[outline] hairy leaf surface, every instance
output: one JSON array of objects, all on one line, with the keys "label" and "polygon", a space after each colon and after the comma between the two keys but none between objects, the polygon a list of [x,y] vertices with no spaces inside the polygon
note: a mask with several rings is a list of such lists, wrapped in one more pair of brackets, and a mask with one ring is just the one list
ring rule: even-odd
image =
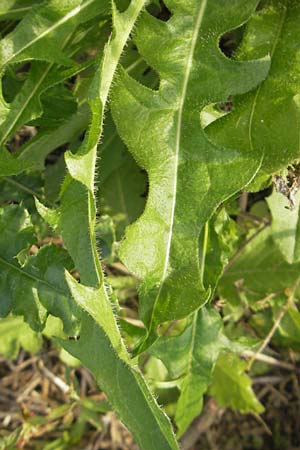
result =
[{"label": "hairy leaf surface", "polygon": [[221,119],[214,122],[207,130],[210,138],[221,145],[231,146],[247,151],[251,150],[256,158],[263,156],[261,174],[269,174],[279,170],[300,156],[299,144],[300,124],[300,52],[299,48],[300,40],[300,30],[298,25],[300,18],[300,3],[293,0],[271,0],[265,3],[265,7],[256,13],[249,24],[246,35],[239,53],[242,58],[258,58],[270,52],[272,59],[272,64],[268,77],[257,89],[250,93],[234,99],[232,112]]},{"label": "hairy leaf surface", "polygon": [[[250,181],[261,163],[235,150],[214,146],[208,141],[200,124],[200,113],[203,107],[211,102],[224,101],[232,94],[245,92],[254,87],[266,76],[270,64],[267,60],[244,62],[229,60],[220,52],[218,41],[222,34],[248,20],[258,1],[221,1],[193,0],[188,2],[177,0],[170,0],[165,3],[173,15],[168,22],[163,22],[145,13],[137,26],[136,41],[139,51],[149,64],[161,75],[160,90],[154,91],[142,86],[123,72],[119,76],[113,91],[112,105],[113,115],[120,134],[140,166],[148,172],[150,187],[146,209],[140,219],[128,229],[125,240],[121,248],[121,257],[131,271],[135,273],[143,282],[141,286],[141,316],[149,329],[154,331],[158,323],[183,317],[207,301],[210,294],[210,286],[204,286],[201,280],[201,269],[199,261],[198,240],[201,229],[219,203],[230,196]],[[154,50],[160,41],[160,52]]]},{"label": "hairy leaf surface", "polygon": [[68,274],[67,279],[74,299],[83,311],[81,332],[79,341],[59,341],[62,346],[91,370],[100,386],[107,394],[112,406],[122,420],[133,434],[140,448],[144,450],[155,450],[159,449],[172,450],[178,448],[168,420],[156,402],[138,369],[134,367],[120,338],[120,334],[110,305],[108,304],[106,295],[102,288],[98,289],[89,288],[79,284]]},{"label": "hairy leaf surface", "polygon": [[[82,145],[76,154],[69,152],[65,155],[68,173],[61,191],[61,205],[58,213],[40,208],[41,212],[53,223],[57,220],[65,244],[79,272],[82,285],[77,283],[70,275],[66,277],[74,299],[83,310],[81,337],[78,342],[64,342],[64,347],[91,369],[102,389],[106,392],[116,411],[144,450],[156,450],[157,448],[176,449],[177,445],[169,422],[155,402],[140,373],[130,363],[129,356],[123,343],[106,289],[102,270],[96,247],[96,235],[95,231],[96,211],[94,192],[97,150],[98,142],[102,134],[103,116],[111,84],[122,52],[140,12],[145,4],[145,0],[139,0],[131,3],[125,11],[121,13],[113,6],[113,22],[114,32],[105,49],[89,93],[89,103],[92,114],[91,124]],[[132,388],[127,402],[124,402],[124,396]],[[146,430],[142,424],[147,422],[152,425]]]}]

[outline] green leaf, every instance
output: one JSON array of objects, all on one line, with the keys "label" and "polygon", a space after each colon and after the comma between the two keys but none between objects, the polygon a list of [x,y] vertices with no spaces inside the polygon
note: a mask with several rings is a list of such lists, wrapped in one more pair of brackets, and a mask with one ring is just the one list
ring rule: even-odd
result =
[{"label": "green leaf", "polygon": [[[95,233],[96,211],[94,195],[94,190],[97,150],[98,143],[102,133],[104,108],[107,101],[110,87],[124,47],[140,11],[144,5],[144,0],[138,0],[138,2],[132,3],[125,12],[119,13],[114,6],[114,34],[105,48],[104,53],[92,83],[89,93],[89,103],[92,114],[92,121],[88,132],[76,155],[68,151],[65,158],[69,173],[63,185],[61,193],[60,228],[64,242],[80,274],[83,283],[95,287],[103,282],[103,275],[96,248]],[[75,219],[73,212],[75,208],[78,212]]]},{"label": "green leaf", "polygon": [[155,450],[160,449],[169,450],[178,448],[168,420],[151,395],[149,390],[142,376],[130,360],[124,345],[121,340],[118,328],[109,302],[102,288],[98,289],[89,288],[79,284],[67,273],[67,281],[74,299],[83,311],[82,325],[79,340],[64,341],[59,339],[60,344],[69,352],[83,363],[94,375],[99,385],[106,393],[112,406],[124,423],[133,434],[140,448],[144,450]]},{"label": "green leaf", "polygon": [[[226,101],[229,95],[245,92],[254,87],[266,76],[269,66],[269,60],[245,62],[229,60],[220,52],[218,43],[221,35],[247,21],[253,12],[258,2],[238,0],[231,1],[181,0],[170,0],[165,3],[173,15],[168,22],[162,22],[145,12],[137,27],[135,40],[141,54],[152,68],[161,75],[159,91],[153,91],[143,86],[121,71],[112,94],[112,112],[120,134],[140,166],[147,170],[149,179],[149,196],[145,210],[141,218],[127,229],[126,238],[121,247],[120,256],[129,269],[142,280],[140,311],[142,319],[150,331],[149,344],[159,323],[184,317],[208,300],[212,287],[202,285],[199,258],[198,242],[201,229],[219,204],[246,185],[257,171],[260,161],[238,151],[212,145],[200,125],[200,111],[211,102]],[[159,52],[155,51],[158,42],[162,43]]]},{"label": "green leaf", "polygon": [[[47,126],[43,119],[41,128],[36,136],[31,138],[29,142],[24,144],[17,153],[12,155],[3,151],[0,162],[1,174],[5,176],[17,174],[22,172],[27,169],[35,168],[39,170],[44,166],[44,160],[47,154],[59,147],[76,139],[87,129],[90,119],[90,111],[86,97],[88,88],[91,83],[91,79],[89,78],[79,86],[78,105],[78,111],[69,118],[65,117],[63,123],[53,130]],[[41,75],[42,79],[46,78],[43,83],[41,79],[36,80],[39,88],[34,83],[34,93],[37,98],[33,96],[32,86],[27,86],[29,79],[26,82],[22,91],[15,99],[13,104],[4,106],[7,107],[3,113],[3,120],[6,119],[5,126],[2,125],[3,132],[7,136],[17,129],[26,121],[30,120],[33,116],[39,116],[42,110],[39,98],[40,93],[42,102],[45,90],[47,95],[47,86],[50,86],[60,81],[52,77],[55,75],[55,66],[44,64],[45,71],[41,71]],[[105,155],[110,155],[108,147],[119,140],[116,132],[112,131],[113,137],[104,138],[103,147],[103,164],[101,164],[101,181],[103,182],[106,176],[103,171],[110,163],[111,158],[108,159]],[[145,65],[140,57],[137,61],[136,54],[130,53],[130,58],[127,62],[128,66],[127,70],[141,76],[140,72],[145,71]],[[61,79],[66,78],[79,72],[92,62],[87,62],[69,70],[61,71]],[[105,35],[105,31],[102,26],[100,28]],[[73,50],[67,45],[68,51]],[[117,156],[113,161],[118,161]],[[103,36],[101,36],[101,43],[103,40]]]},{"label": "green leaf", "polygon": [[13,205],[0,209],[0,265],[1,269],[0,278],[0,316],[5,317],[11,312],[16,315],[22,315],[27,323],[36,331],[40,331],[44,328],[48,313],[58,316],[63,320],[65,332],[75,334],[78,321],[76,317],[77,312],[71,300],[64,277],[64,267],[72,268],[71,261],[65,250],[53,245],[44,246],[36,255],[27,257],[24,262],[24,254],[35,240],[31,223],[27,212],[21,206]]},{"label": "green leaf", "polygon": [[292,0],[271,0],[265,2],[265,6],[254,15],[249,25],[239,55],[244,58],[258,58],[269,52],[272,58],[272,65],[267,79],[255,90],[250,93],[233,99],[233,112],[216,121],[206,130],[213,141],[221,145],[231,146],[247,151],[251,149],[255,158],[263,157],[262,174],[270,174],[284,167],[299,157],[299,139],[300,127],[299,123],[300,107],[300,65],[299,54],[300,30],[298,25],[300,18],[300,4]]},{"label": "green leaf", "polygon": [[25,323],[21,317],[8,317],[4,319],[0,319],[0,333],[1,337],[0,344],[0,354],[8,359],[12,359],[16,358],[21,348],[32,353],[37,353],[40,349],[42,345],[42,339],[41,335],[35,332]]},{"label": "green leaf", "polygon": [[[23,125],[37,118],[42,114],[43,110],[40,97],[46,90],[68,78],[75,75],[86,68],[87,64],[81,65],[68,70],[58,70],[53,64],[41,63],[33,63],[29,75],[21,90],[15,98],[7,112],[6,118],[0,125],[0,146],[2,147],[9,138]],[[4,149],[0,150],[3,154]]]},{"label": "green leaf", "polygon": [[[146,450],[167,449],[178,449],[177,445],[169,422],[154,400],[140,373],[131,362],[119,332],[104,282],[104,278],[96,247],[96,235],[95,231],[96,213],[94,190],[97,150],[97,145],[102,133],[103,115],[112,81],[122,52],[145,1],[138,0],[131,3],[123,13],[118,12],[113,2],[113,24],[114,32],[105,48],[99,67],[93,80],[89,94],[89,103],[92,114],[90,127],[81,146],[75,155],[70,152],[66,153],[66,164],[69,172],[62,188],[58,223],[65,244],[79,272],[82,285],[78,284],[70,275],[66,275],[68,284],[75,302],[82,308],[82,324],[80,337],[78,341],[61,342],[64,348],[81,361],[93,372],[98,383],[105,392],[120,418],[131,431],[142,448]],[[127,401],[123,402],[126,394]],[[48,214],[44,208],[44,214]]]},{"label": "green leaf", "polygon": [[43,178],[40,173],[34,172],[29,173],[24,173],[14,177],[4,177],[0,179],[0,204],[18,203],[18,204],[22,203],[22,206],[27,209],[31,216],[31,220],[35,222],[34,211],[34,197],[42,197],[43,193]]},{"label": "green leaf", "polygon": [[292,264],[300,262],[300,222],[299,218],[300,204],[300,192],[298,192],[295,198],[295,205],[294,209],[290,209],[288,199],[280,193],[274,191],[272,195],[266,199],[272,215],[272,237],[285,260],[289,263]]},{"label": "green leaf", "polygon": [[200,257],[203,258],[204,264],[204,270],[203,275],[204,283],[213,287],[217,286],[217,284],[229,259],[233,255],[235,248],[235,242],[237,238],[236,224],[228,215],[223,207],[218,213],[213,216],[203,231],[200,237],[200,243],[203,242],[202,249],[200,245]]},{"label": "green leaf", "polygon": [[158,339],[149,350],[151,354],[162,360],[167,368],[172,378],[179,378],[178,383],[181,393],[176,408],[175,421],[178,427],[177,435],[180,437],[186,430],[194,418],[201,413],[203,402],[203,395],[211,382],[213,372],[219,353],[223,346],[223,328],[222,321],[218,313],[210,308],[202,308],[194,315],[191,323],[181,335],[173,337],[163,337]]},{"label": "green leaf", "polygon": [[[68,78],[72,77],[92,64],[93,60],[88,61],[81,64],[75,64],[69,57],[74,50],[70,44],[74,31],[78,25],[102,14],[108,10],[108,0],[103,1],[97,0],[81,0],[63,1],[51,0],[48,5],[35,8],[19,25],[13,32],[0,42],[0,66],[1,64],[1,48],[3,47],[4,60],[11,47],[19,55],[16,60],[40,59],[48,61],[43,63],[35,61],[32,65],[27,79],[19,93],[15,97],[11,105],[7,105],[1,96],[2,107],[0,133],[0,147],[23,125],[42,115],[43,109],[40,97],[51,87]],[[34,158],[21,161],[7,153],[4,148],[1,148],[1,175],[13,175],[30,168],[36,160]],[[57,63],[73,65],[75,66],[68,70],[57,69]],[[57,52],[47,59],[47,51]],[[25,36],[29,40],[26,44]],[[21,47],[18,51],[18,43]],[[59,56],[60,52],[64,60]]]},{"label": "green leaf", "polygon": [[278,348],[289,349],[299,351],[300,347],[300,314],[296,305],[294,304],[287,308],[279,323],[278,322],[278,317],[282,310],[286,306],[287,300],[287,296],[285,295],[275,297],[275,298],[269,301],[270,307],[262,309],[251,317],[250,322],[251,325],[259,336],[264,337],[271,330],[275,323],[277,324],[276,328],[277,328],[272,338],[271,343]]},{"label": "green leaf", "polygon": [[65,56],[61,49],[61,45],[80,21],[85,20],[96,14],[100,14],[108,10],[108,0],[50,0],[37,7],[32,9],[11,33],[4,38],[0,43],[0,72],[8,64],[35,59],[62,64],[70,64],[70,59]]},{"label": "green leaf", "polygon": [[262,413],[264,408],[255,395],[251,387],[251,379],[245,372],[247,364],[232,353],[224,353],[220,355],[214,372],[212,384],[210,388],[210,394],[215,397],[220,406],[228,406],[242,413]]},{"label": "green leaf", "polygon": [[87,127],[89,122],[90,116],[87,102],[85,102],[79,106],[78,111],[57,128],[55,130],[47,129],[41,131],[27,143],[21,147],[20,153],[17,158],[19,159],[7,160],[6,167],[1,159],[1,172],[11,173],[15,174],[24,171],[27,165],[33,168],[41,169],[44,165],[44,160],[48,153],[78,137]]},{"label": "green leaf", "polygon": [[[153,399],[142,377],[131,361],[121,338],[108,297],[103,286],[96,290],[80,285],[68,274],[66,283],[64,275],[64,267],[69,267],[68,258],[64,250],[54,246],[45,246],[34,256],[30,256],[22,268],[12,256],[32,242],[32,230],[27,213],[18,206],[10,206],[0,211],[1,218],[0,227],[1,231],[0,252],[1,280],[0,302],[1,309],[11,307],[14,314],[22,314],[31,327],[37,330],[43,330],[48,313],[55,315],[62,319],[67,334],[77,334],[78,319],[75,319],[76,328],[74,325],[74,313],[79,319],[79,309],[82,320],[80,341],[74,345],[78,341],[60,341],[64,348],[77,357],[93,371],[99,384],[105,389],[120,416],[142,444],[141,448],[152,450],[157,448],[176,449],[177,445],[168,421]],[[141,432],[144,423],[150,423],[149,433]],[[132,404],[124,401],[124,395],[130,391]],[[155,439],[151,436],[155,429]],[[137,417],[134,411],[140,411]],[[97,348],[97,356],[93,355]],[[71,297],[75,298],[75,304]]]},{"label": "green leaf", "polygon": [[37,211],[35,203],[34,197],[42,199],[44,198],[43,192],[44,190],[44,178],[41,173],[32,171],[31,173],[23,173],[17,176],[0,178],[0,205],[15,204],[21,204],[28,212],[36,234],[40,240],[52,234],[51,231],[45,222],[41,218]]}]

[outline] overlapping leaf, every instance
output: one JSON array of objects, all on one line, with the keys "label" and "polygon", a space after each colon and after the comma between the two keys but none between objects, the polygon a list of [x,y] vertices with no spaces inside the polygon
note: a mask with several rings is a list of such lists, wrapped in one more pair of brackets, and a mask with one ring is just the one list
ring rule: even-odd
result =
[{"label": "overlapping leaf", "polygon": [[[21,90],[15,98],[9,108],[5,119],[0,125],[0,146],[4,152],[3,146],[10,137],[23,125],[40,116],[43,111],[40,98],[42,93],[48,89],[75,75],[86,68],[90,63],[81,65],[68,70],[57,70],[56,66],[45,63],[34,63],[31,68],[29,75]],[[11,175],[12,170],[5,173],[4,167],[1,167],[1,175]],[[13,161],[11,165],[13,166]]]},{"label": "overlapping leaf", "polygon": [[76,26],[80,22],[88,19],[102,12],[108,11],[109,5],[108,1],[104,0],[50,0],[31,10],[24,18],[11,34],[6,36],[0,43],[0,72],[9,64],[34,59],[63,64],[70,64],[71,60],[62,53],[61,45]]},{"label": "overlapping leaf", "polygon": [[[43,60],[33,63],[25,83],[10,105],[6,104],[1,92],[0,99],[0,175],[6,175],[17,174],[33,165],[32,161],[24,159],[20,160],[12,156],[5,150],[4,146],[8,139],[23,125],[40,116],[42,112],[40,97],[49,88],[81,71],[90,64],[89,62],[78,65],[70,58],[70,53],[75,50],[69,45],[77,26],[108,11],[109,7],[108,0],[103,1],[95,0],[77,0],[62,2],[52,0],[33,9],[20,23],[13,32],[6,36],[0,43],[0,73],[8,64],[30,60]],[[57,64],[61,64],[75,66],[68,70],[58,69]]]},{"label": "overlapping leaf", "polygon": [[72,269],[72,262],[65,250],[51,245],[43,247],[37,255],[27,257],[29,248],[35,241],[33,230],[28,213],[22,207],[14,205],[0,209],[0,228],[1,232],[0,245],[1,286],[0,293],[0,316],[5,318],[11,311],[15,314],[24,316],[26,322],[35,330],[39,331],[44,328],[48,313],[58,316],[63,320],[65,331],[71,334],[76,334],[76,308],[71,300],[64,276],[65,267]]},{"label": "overlapping leaf", "polygon": [[[89,103],[92,114],[91,125],[80,148],[76,154],[70,152],[66,154],[67,175],[61,190],[59,214],[55,211],[47,210],[39,204],[40,212],[54,225],[56,220],[65,244],[79,272],[82,285],[78,283],[68,274],[67,281],[73,297],[82,310],[81,338],[75,342],[61,341],[64,348],[80,360],[91,369],[100,385],[107,394],[117,413],[132,432],[141,447],[146,450],[156,450],[157,448],[176,449],[177,445],[168,420],[156,403],[138,370],[130,363],[130,359],[122,340],[107,293],[100,261],[97,253],[95,228],[96,212],[94,189],[98,141],[102,133],[104,110],[115,72],[122,52],[145,1],[140,0],[131,3],[125,11],[120,13],[114,5],[113,14],[114,33],[107,45],[92,83],[89,95]],[[143,423],[152,424],[146,431]],[[126,392],[127,402],[123,401]]]},{"label": "overlapping leaf", "polygon": [[[227,100],[229,95],[245,92],[254,87],[266,76],[269,65],[267,60],[243,62],[226,59],[218,47],[218,41],[223,33],[247,21],[257,5],[257,1],[216,1],[196,0],[188,1],[170,0],[165,3],[173,15],[168,22],[163,22],[145,13],[137,28],[136,42],[140,52],[149,64],[159,73],[161,78],[160,87],[157,92],[147,89],[122,72],[113,91],[112,105],[113,115],[119,132],[138,163],[148,172],[150,187],[146,209],[140,219],[128,229],[121,251],[121,257],[131,271],[135,273],[143,282],[141,286],[141,316],[149,329],[153,331],[160,322],[183,317],[207,301],[210,294],[210,287],[202,285],[199,259],[198,242],[200,231],[218,204],[248,183],[260,165],[260,160],[238,151],[212,145],[207,139],[200,125],[200,113],[203,107],[209,103]],[[160,41],[160,51],[153,51]]]},{"label": "overlapping leaf", "polygon": [[[116,234],[118,241],[122,238],[126,227],[137,219],[143,211],[145,203],[146,181],[146,177],[122,143],[117,135],[107,148],[104,142],[101,154],[99,173],[100,212],[108,214],[113,218],[116,226]],[[113,158],[110,156],[112,151],[115,153]],[[111,138],[112,134],[107,135]]]}]

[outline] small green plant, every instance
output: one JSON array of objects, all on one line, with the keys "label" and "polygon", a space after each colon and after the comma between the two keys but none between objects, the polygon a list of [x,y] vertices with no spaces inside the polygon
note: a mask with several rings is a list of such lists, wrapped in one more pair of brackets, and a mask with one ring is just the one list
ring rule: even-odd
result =
[{"label": "small green plant", "polygon": [[[300,45],[300,4],[294,0],[167,0],[163,2],[140,0],[2,0],[0,7],[0,177],[0,314],[1,352],[12,358],[20,346],[36,351],[50,315],[59,319],[64,327],[52,340],[90,369],[120,419],[132,433],[141,450],[177,450],[178,440],[202,410],[204,393],[214,396],[219,404],[244,412],[261,413],[264,409],[252,390],[248,372],[256,358],[270,343],[297,350],[300,346],[300,314],[298,310],[300,255],[299,225]],[[155,400],[154,390],[176,424],[176,439],[169,419]],[[134,310],[138,291],[139,320],[130,320],[125,310]],[[233,52],[227,53],[223,42],[233,42]],[[250,328],[243,325],[245,310],[250,317]]]}]

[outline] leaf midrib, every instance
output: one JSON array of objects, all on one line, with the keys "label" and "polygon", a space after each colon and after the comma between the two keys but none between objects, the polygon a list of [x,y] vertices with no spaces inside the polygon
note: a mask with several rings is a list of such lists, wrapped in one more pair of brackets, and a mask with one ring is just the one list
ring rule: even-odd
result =
[{"label": "leaf midrib", "polygon": [[9,15],[21,12],[26,12],[31,10],[32,8],[32,6],[26,6],[28,7],[12,8],[11,9],[2,11],[0,9],[0,18],[1,16],[2,15]]},{"label": "leaf midrib", "polygon": [[[46,77],[50,70],[53,65],[54,64],[52,64],[47,67],[42,75],[39,80],[34,87],[29,96],[28,96],[16,115],[15,116],[13,121],[11,122],[9,127],[7,128],[5,133],[4,133],[0,142],[0,147],[5,143],[14,127],[17,122],[34,96],[35,96]],[[3,124],[5,125],[5,121]]]},{"label": "leaf midrib", "polygon": [[[161,293],[167,275],[173,232],[175,214],[176,204],[176,198],[178,178],[179,152],[180,152],[181,136],[183,113],[186,97],[189,79],[192,68],[193,59],[198,37],[207,5],[207,0],[203,0],[199,9],[195,24],[191,41],[190,51],[189,52],[186,61],[186,68],[183,80],[177,122],[175,154],[174,161],[174,180],[172,198],[172,204],[167,246],[164,266],[159,289],[154,303],[153,310],[154,311]],[[153,314],[152,314],[149,328],[151,329],[153,321]]]},{"label": "leaf midrib", "polygon": [[8,57],[1,65],[0,67],[3,67],[13,59],[25,50],[36,43],[37,42],[42,39],[50,33],[54,31],[69,20],[74,17],[78,14],[88,6],[96,0],[87,0],[86,4],[79,5],[75,8],[74,8],[68,13],[54,24],[36,37],[26,44],[20,49],[13,54]]},{"label": "leaf midrib", "polygon": [[37,283],[43,284],[58,294],[65,297],[71,297],[68,295],[64,292],[56,288],[56,287],[49,283],[45,280],[34,275],[29,273],[15,265],[9,262],[5,259],[1,257],[0,258],[0,263],[4,264],[5,265],[11,269],[19,273],[23,276],[28,278],[36,282]]}]

